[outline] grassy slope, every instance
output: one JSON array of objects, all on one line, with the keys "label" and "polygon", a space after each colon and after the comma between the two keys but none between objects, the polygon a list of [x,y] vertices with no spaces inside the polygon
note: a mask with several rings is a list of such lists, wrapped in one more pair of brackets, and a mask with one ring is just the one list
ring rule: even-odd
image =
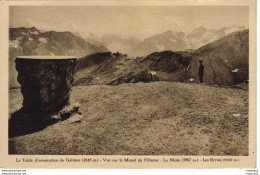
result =
[{"label": "grassy slope", "polygon": [[[49,126],[43,130],[35,133],[9,139],[10,149],[10,153],[15,154],[57,154],[116,155],[210,155],[248,155],[248,92],[236,89],[205,86],[198,84],[189,84],[169,82],[154,82],[150,83],[124,84],[117,86],[96,85],[90,86],[77,86],[73,88],[72,97],[82,104],[81,111],[86,116],[81,123],[69,124],[65,121]],[[15,111],[22,104],[17,104],[17,99],[10,98],[10,112]],[[10,90],[11,97],[19,95],[19,89]],[[240,113],[242,117],[233,117],[232,114]],[[20,103],[22,98],[20,95],[18,100]]]}]

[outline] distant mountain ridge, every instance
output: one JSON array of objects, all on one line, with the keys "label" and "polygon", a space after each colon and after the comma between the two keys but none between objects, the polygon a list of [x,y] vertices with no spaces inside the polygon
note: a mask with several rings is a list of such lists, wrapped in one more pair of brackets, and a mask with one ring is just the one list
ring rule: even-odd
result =
[{"label": "distant mountain ridge", "polygon": [[177,51],[184,50],[188,48],[187,43],[185,39],[185,33],[183,32],[173,32],[169,30],[160,34],[157,34],[151,37],[144,39],[141,43],[131,50],[131,54],[135,56],[145,56],[151,53],[155,52],[168,50]]},{"label": "distant mountain ridge", "polygon": [[44,32],[34,27],[28,28],[20,27],[22,28],[9,28],[10,49],[15,50],[21,50],[22,53],[26,55],[38,54],[39,55],[73,55],[79,57],[99,52],[105,52],[109,50],[103,46],[96,46],[86,41],[82,37],[77,36],[70,32],[64,32],[48,31]]},{"label": "distant mountain ridge", "polygon": [[241,26],[236,26],[234,25],[230,27],[224,27],[219,30],[209,29],[209,30],[201,26],[198,28],[194,30],[189,34],[187,36],[188,42],[189,40],[190,45],[188,49],[196,49],[216,40],[222,38],[227,35],[231,33],[236,31],[240,31],[245,30],[245,27]]},{"label": "distant mountain ridge", "polygon": [[197,49],[209,43],[219,39],[233,32],[238,31],[244,30],[246,28],[238,26],[224,27],[219,30],[207,29],[201,26],[200,26],[187,35],[183,32],[173,32],[170,30],[160,34],[158,34],[146,39],[143,41],[131,51],[132,54],[136,56],[145,56],[153,52],[158,52],[167,50],[176,51],[183,51],[189,49]]},{"label": "distant mountain ridge", "polygon": [[187,34],[181,31],[175,31],[169,30],[159,34],[156,34],[143,40],[142,41],[136,38],[132,37],[128,38],[124,38],[113,34],[109,34],[101,36],[97,36],[93,34],[86,37],[86,40],[97,44],[106,46],[111,52],[118,52],[125,53],[131,56],[146,56],[154,52],[159,52],[167,50],[176,51],[182,51],[190,49],[197,49],[207,44],[223,37],[233,32],[238,31],[245,30],[245,27],[241,26],[236,26],[235,25],[228,27],[224,27],[218,30],[212,29],[206,29],[205,27],[201,26],[195,29],[191,32]]}]

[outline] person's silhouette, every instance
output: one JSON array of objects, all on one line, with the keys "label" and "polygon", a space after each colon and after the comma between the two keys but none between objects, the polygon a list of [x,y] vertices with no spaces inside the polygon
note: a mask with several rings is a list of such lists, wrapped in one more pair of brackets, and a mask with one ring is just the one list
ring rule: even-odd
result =
[{"label": "person's silhouette", "polygon": [[203,83],[204,67],[203,62],[202,60],[199,60],[200,65],[199,68],[198,72],[200,83]]}]

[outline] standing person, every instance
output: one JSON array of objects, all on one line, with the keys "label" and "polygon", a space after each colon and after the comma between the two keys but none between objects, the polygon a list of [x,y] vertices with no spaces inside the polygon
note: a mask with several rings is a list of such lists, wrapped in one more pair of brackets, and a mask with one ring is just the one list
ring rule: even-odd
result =
[{"label": "standing person", "polygon": [[204,67],[203,62],[202,60],[199,60],[200,65],[199,68],[198,72],[200,83],[203,83]]}]

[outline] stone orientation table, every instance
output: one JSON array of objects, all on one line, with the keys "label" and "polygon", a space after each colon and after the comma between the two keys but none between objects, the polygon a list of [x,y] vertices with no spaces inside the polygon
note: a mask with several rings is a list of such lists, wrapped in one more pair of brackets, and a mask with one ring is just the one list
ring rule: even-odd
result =
[{"label": "stone orientation table", "polygon": [[16,65],[16,69],[18,72],[18,76],[17,80],[21,85],[21,92],[23,96],[23,104],[22,111],[27,113],[44,114],[51,114],[57,112],[61,109],[68,103],[71,90],[72,84],[74,80],[73,76],[75,72],[75,68],[77,60],[77,57],[63,56],[20,56],[15,59]]}]

